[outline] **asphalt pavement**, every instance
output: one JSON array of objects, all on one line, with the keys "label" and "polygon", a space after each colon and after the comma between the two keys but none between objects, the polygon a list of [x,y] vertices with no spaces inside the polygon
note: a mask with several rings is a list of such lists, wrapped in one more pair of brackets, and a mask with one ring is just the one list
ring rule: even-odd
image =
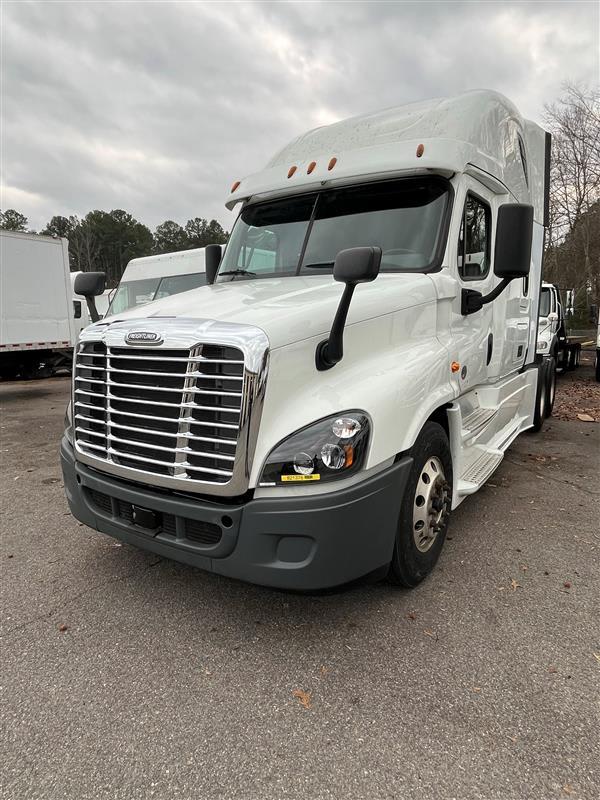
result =
[{"label": "asphalt pavement", "polygon": [[[597,799],[600,795],[600,424],[576,419],[550,419],[541,434],[520,436],[487,486],[453,513],[449,537],[436,572],[414,591],[401,591],[381,582],[315,596],[298,595],[247,585],[157,558],[87,529],[68,514],[57,455],[70,381],[61,379],[0,384],[2,472],[1,612],[3,629],[0,752],[0,797],[10,799],[133,800],[137,798],[344,799],[459,800]],[[570,382],[591,378],[589,362]]]}]

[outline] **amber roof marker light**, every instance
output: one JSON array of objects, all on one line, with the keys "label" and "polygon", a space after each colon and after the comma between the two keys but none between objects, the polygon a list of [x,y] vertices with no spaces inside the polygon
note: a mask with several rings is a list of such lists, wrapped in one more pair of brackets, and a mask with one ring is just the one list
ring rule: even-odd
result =
[{"label": "amber roof marker light", "polygon": [[416,157],[419,158],[423,156],[425,147],[422,143],[417,146],[416,153]]},{"label": "amber roof marker light", "polygon": [[337,158],[336,157],[332,157],[329,162],[327,167],[328,171],[331,171],[335,166],[337,162]]},{"label": "amber roof marker light", "polygon": [[289,168],[288,175],[287,174],[288,179],[292,177],[296,171],[297,170],[297,166],[294,165]]},{"label": "amber roof marker light", "polygon": [[231,188],[231,193],[235,192],[239,187],[241,184],[241,180],[240,182],[239,180],[234,182]]},{"label": "amber roof marker light", "polygon": [[313,172],[317,165],[317,162],[315,161],[311,161],[307,169],[307,174],[311,174]]}]

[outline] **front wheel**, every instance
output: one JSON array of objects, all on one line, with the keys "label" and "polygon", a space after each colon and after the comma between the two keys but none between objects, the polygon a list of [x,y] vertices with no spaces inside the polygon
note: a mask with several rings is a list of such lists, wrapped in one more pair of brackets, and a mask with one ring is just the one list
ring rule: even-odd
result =
[{"label": "front wheel", "polygon": [[409,588],[415,587],[432,571],[439,557],[447,532],[451,508],[453,479],[451,454],[447,436],[441,425],[433,422],[427,422],[410,452],[413,463],[408,479],[400,511],[392,561],[389,569],[388,578],[392,583]]}]

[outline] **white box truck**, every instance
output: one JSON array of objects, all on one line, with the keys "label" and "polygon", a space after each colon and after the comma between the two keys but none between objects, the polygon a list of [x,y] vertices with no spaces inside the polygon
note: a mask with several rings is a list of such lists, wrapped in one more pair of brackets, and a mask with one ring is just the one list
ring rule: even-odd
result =
[{"label": "white box truck", "polygon": [[195,249],[132,259],[126,266],[117,289],[114,293],[106,316],[120,314],[129,309],[143,305],[156,300],[205,285],[206,281],[204,247]]},{"label": "white box truck", "polygon": [[413,587],[431,571],[440,555],[452,510],[486,482],[517,435],[541,427],[547,409],[550,380],[547,360],[536,355],[544,228],[547,222],[550,136],[522,116],[511,102],[495,92],[477,91],[360,116],[308,132],[280,151],[264,169],[234,183],[225,205],[241,209],[223,256],[218,245],[206,247],[207,287],[177,295],[99,322],[83,331],[76,353],[72,406],[61,449],[65,488],[72,514],[92,528],[164,556],[247,581],[300,591],[339,585],[366,574],[387,575],[392,582]]},{"label": "white box truck", "polygon": [[68,253],[68,241],[64,239],[19,232],[0,231],[0,295],[1,301],[0,340],[0,375],[5,378],[38,376],[43,366],[46,374],[62,364],[70,365],[72,348],[76,339],[77,329],[74,312]]}]

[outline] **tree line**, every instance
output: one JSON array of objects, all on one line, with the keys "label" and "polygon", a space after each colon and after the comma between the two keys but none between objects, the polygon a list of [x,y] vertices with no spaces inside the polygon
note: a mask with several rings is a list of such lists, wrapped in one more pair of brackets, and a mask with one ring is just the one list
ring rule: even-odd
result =
[{"label": "tree line", "polygon": [[563,303],[567,291],[574,293],[572,327],[587,327],[590,320],[590,306],[600,304],[600,88],[566,84],[561,97],[556,102],[545,106],[545,126],[552,136],[550,195],[550,224],[546,234],[546,247],[544,263],[544,278],[550,282],[558,284],[563,294]]},{"label": "tree line", "polygon": [[[94,210],[81,219],[75,216],[53,216],[39,234],[68,238],[71,271],[104,271],[107,276],[107,286],[116,286],[128,262],[134,258],[156,254],[186,250],[201,247],[211,243],[226,243],[228,234],[217,221],[196,217],[188,220],[183,226],[172,220],[167,220],[156,227],[154,232],[126,211],[117,209],[109,212]],[[0,213],[0,229],[30,232],[27,217],[13,208]]]}]

